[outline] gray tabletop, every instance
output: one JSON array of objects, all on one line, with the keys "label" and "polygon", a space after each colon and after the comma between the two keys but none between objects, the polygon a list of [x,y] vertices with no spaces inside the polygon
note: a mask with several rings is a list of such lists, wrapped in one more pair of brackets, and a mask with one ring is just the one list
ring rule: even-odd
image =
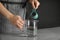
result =
[{"label": "gray tabletop", "polygon": [[40,29],[38,31],[38,36],[36,37],[21,37],[17,36],[7,35],[0,34],[0,40],[60,40],[60,27],[55,27],[57,28],[52,28]]}]

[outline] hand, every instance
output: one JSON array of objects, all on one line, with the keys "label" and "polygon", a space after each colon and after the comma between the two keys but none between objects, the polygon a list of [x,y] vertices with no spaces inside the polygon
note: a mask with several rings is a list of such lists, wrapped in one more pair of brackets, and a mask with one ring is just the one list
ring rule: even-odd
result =
[{"label": "hand", "polygon": [[16,16],[6,9],[0,1],[0,10],[1,14],[5,16],[11,23],[15,25],[20,29],[22,30],[24,24],[24,20],[19,16]]},{"label": "hand", "polygon": [[19,16],[14,16],[9,19],[10,20],[12,24],[16,25],[18,28],[22,30],[24,24],[24,20]]},{"label": "hand", "polygon": [[39,7],[40,3],[38,0],[30,0],[29,2],[31,3],[33,8],[36,9]]}]

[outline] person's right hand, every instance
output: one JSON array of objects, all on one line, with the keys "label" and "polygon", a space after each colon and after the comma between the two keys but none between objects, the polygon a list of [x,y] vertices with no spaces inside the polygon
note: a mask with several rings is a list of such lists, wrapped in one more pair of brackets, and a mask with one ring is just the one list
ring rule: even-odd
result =
[{"label": "person's right hand", "polygon": [[10,11],[6,9],[2,3],[0,1],[0,10],[1,14],[7,18],[11,23],[15,25],[20,29],[22,29],[24,24],[24,20],[19,16],[16,16],[10,12]]},{"label": "person's right hand", "polygon": [[39,7],[40,3],[38,0],[29,0],[29,1],[32,5],[33,8],[36,9]]},{"label": "person's right hand", "polygon": [[18,28],[22,30],[24,24],[24,20],[19,16],[14,16],[9,19],[10,20],[12,24],[16,25]]}]

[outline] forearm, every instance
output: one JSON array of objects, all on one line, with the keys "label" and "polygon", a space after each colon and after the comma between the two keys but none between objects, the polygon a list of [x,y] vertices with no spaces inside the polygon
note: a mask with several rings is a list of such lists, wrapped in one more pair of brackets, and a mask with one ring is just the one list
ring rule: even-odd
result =
[{"label": "forearm", "polygon": [[5,8],[1,2],[0,3],[0,13],[6,17],[8,19],[13,16],[15,16]]}]

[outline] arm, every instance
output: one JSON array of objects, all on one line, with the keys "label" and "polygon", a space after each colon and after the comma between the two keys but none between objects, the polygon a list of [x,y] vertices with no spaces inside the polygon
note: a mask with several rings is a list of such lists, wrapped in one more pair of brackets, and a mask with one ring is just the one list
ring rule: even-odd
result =
[{"label": "arm", "polygon": [[0,3],[0,13],[8,19],[14,16],[14,15],[5,8],[1,2]]},{"label": "arm", "polygon": [[13,14],[5,8],[1,2],[0,3],[0,14],[1,14],[7,18],[11,23],[15,25],[20,29],[22,29],[23,23],[24,25],[24,20],[19,16],[17,16]]}]

